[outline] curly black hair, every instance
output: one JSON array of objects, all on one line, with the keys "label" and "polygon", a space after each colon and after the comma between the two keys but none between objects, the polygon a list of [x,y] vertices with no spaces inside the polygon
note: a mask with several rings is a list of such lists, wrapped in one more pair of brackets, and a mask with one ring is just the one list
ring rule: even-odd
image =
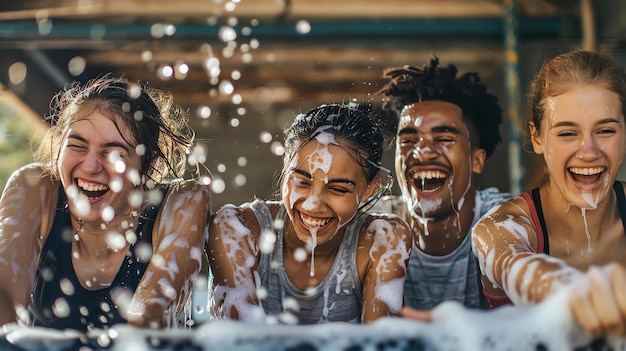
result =
[{"label": "curly black hair", "polygon": [[496,96],[488,92],[486,85],[481,81],[478,72],[469,72],[457,78],[457,68],[451,64],[446,67],[439,67],[439,57],[433,55],[429,64],[421,68],[408,65],[386,69],[383,73],[383,77],[389,79],[388,83],[376,93],[389,97],[383,101],[384,113],[379,116],[379,123],[389,139],[395,138],[400,114],[406,106],[419,102],[430,100],[439,100],[449,102],[460,107],[463,112],[464,119],[469,126],[478,132],[479,147],[485,150],[488,158],[494,151],[496,147],[501,141],[499,126],[502,122],[502,109]]}]

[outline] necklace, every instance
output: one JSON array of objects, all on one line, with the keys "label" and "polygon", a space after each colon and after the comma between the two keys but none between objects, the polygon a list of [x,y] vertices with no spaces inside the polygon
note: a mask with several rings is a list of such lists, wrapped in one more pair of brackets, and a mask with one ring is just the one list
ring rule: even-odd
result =
[{"label": "necklace", "polygon": [[[98,229],[90,229],[90,232],[96,234],[99,232],[116,233],[126,239],[129,243],[133,244],[136,240],[135,228],[138,222],[139,214],[136,210],[129,213],[128,218],[113,226],[109,226],[109,223],[101,223]],[[78,223],[78,228],[73,232],[72,236],[75,241],[80,241],[79,233],[85,232],[85,222],[83,219],[76,217],[70,213],[72,219]],[[122,243],[118,243],[115,247]]]}]

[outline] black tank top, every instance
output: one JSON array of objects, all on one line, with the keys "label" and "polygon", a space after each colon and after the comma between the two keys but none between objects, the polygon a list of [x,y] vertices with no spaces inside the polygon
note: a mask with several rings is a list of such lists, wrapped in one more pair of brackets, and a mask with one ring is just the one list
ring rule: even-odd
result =
[{"label": "black tank top", "polygon": [[[74,329],[84,331],[94,328],[103,328],[121,323],[126,323],[126,319],[122,317],[112,297],[127,295],[129,303],[151,258],[136,254],[139,251],[152,253],[152,232],[155,219],[161,206],[150,204],[142,210],[136,231],[137,241],[131,245],[115,278],[110,286],[99,290],[86,290],[80,283],[75,273],[71,256],[73,231],[65,193],[60,186],[57,208],[52,228],[43,246],[33,288],[29,309],[34,326],[58,329]],[[164,187],[160,189],[163,194],[168,190]]]},{"label": "black tank top", "polygon": [[[530,192],[532,197],[532,204],[528,201],[528,197],[526,197],[532,212],[534,204],[534,211],[537,217],[533,216],[534,219],[538,220],[539,224],[537,228],[541,233],[538,235],[540,252],[541,251],[549,256],[549,238],[545,221],[542,209],[539,188],[535,188]],[[613,183],[613,188],[616,194],[618,207],[623,225],[625,234],[626,236],[626,198],[624,194],[624,190],[621,182],[617,181]],[[540,250],[542,246],[544,250]]]}]

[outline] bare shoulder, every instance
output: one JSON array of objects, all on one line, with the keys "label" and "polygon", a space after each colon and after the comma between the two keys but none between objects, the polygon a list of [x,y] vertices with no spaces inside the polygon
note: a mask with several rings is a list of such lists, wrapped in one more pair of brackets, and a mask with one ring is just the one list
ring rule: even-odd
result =
[{"label": "bare shoulder", "polygon": [[406,244],[410,243],[411,234],[410,229],[405,220],[394,214],[368,214],[361,229],[361,230],[365,232],[365,240],[370,242],[383,241],[387,241],[391,240]]},{"label": "bare shoulder", "polygon": [[486,250],[496,246],[508,247],[509,244],[514,243],[521,245],[516,247],[536,247],[537,243],[537,230],[534,225],[533,216],[528,202],[521,194],[496,206],[484,215],[474,226],[472,230],[472,241],[475,248]]},{"label": "bare shoulder", "polygon": [[514,219],[529,218],[531,217],[530,208],[528,202],[521,194],[492,207],[478,222],[484,224],[489,223],[500,222],[506,219]]},{"label": "bare shoulder", "polygon": [[189,179],[187,180],[183,180],[172,183],[168,192],[168,198],[182,198],[195,199],[198,201],[211,201],[211,193],[210,186],[202,183],[196,179]]},{"label": "bare shoulder", "polygon": [[226,204],[216,211],[212,217],[211,222],[213,224],[218,224],[235,219],[242,223],[246,222],[245,218],[249,218],[253,214],[251,209],[233,205],[234,204]]},{"label": "bare shoulder", "polygon": [[399,216],[395,214],[385,213],[368,213],[368,218],[364,221],[370,226],[375,225],[373,226],[380,225],[386,223],[394,227],[398,227],[400,230],[404,229],[409,230],[408,223],[407,225],[406,221]]},{"label": "bare shoulder", "polygon": [[21,167],[12,173],[7,182],[7,186],[28,187],[32,189],[43,188],[55,189],[59,187],[59,183],[53,180],[50,176],[46,176],[41,165],[36,163],[32,163]]},{"label": "bare shoulder", "polygon": [[[24,166],[13,172],[6,184],[2,197],[5,201],[3,201],[3,206],[10,202],[13,206],[19,206],[22,208],[37,208],[54,210],[60,182],[48,175],[44,175],[43,169],[40,164],[33,163]],[[44,215],[37,211],[38,215]]]},{"label": "bare shoulder", "polygon": [[260,226],[256,216],[249,204],[244,204],[240,206],[236,206],[231,204],[227,204],[220,208],[211,218],[211,228],[221,233],[226,228],[231,229],[227,231],[235,230],[238,232],[246,232],[246,235],[252,233],[256,233],[260,232]]}]

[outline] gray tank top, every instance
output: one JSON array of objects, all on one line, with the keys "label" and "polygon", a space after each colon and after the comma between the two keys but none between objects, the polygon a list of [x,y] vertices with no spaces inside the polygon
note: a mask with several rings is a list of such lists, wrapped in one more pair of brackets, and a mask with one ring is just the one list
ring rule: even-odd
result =
[{"label": "gray tank top", "polygon": [[[302,291],[294,286],[288,277],[284,267],[283,254],[283,230],[281,225],[278,230],[274,225],[274,221],[266,203],[279,203],[261,201],[257,200],[252,203],[251,207],[259,222],[262,230],[271,230],[277,235],[273,251],[268,254],[262,254],[255,275],[257,279],[257,284],[268,291],[266,297],[260,301],[266,314],[277,318],[278,323],[314,324],[338,321],[361,323],[362,303],[362,297],[361,284],[356,265],[356,252],[359,229],[367,215],[363,213],[359,213],[346,228],[343,239],[332,266],[328,274],[317,287],[306,291]],[[280,206],[276,218],[285,221],[286,216],[284,206],[279,202]]]}]

